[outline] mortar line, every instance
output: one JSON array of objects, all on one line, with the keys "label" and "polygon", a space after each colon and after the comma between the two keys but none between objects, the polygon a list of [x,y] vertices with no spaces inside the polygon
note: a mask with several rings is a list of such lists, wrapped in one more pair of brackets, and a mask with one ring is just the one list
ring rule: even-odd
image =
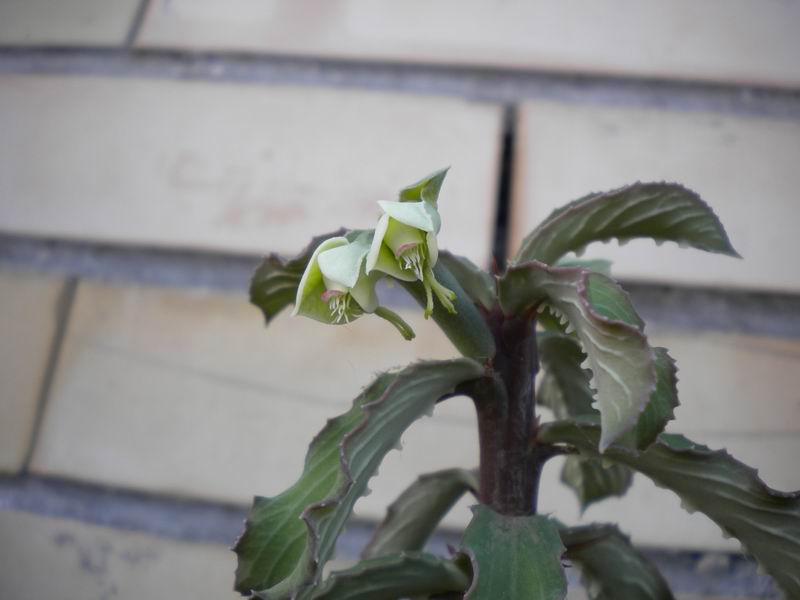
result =
[{"label": "mortar line", "polygon": [[0,73],[27,74],[91,75],[222,82],[263,85],[290,85],[392,92],[449,97],[506,104],[529,100],[549,100],[568,103],[651,107],[668,110],[696,111],[800,119],[800,89],[662,78],[628,77],[586,73],[561,73],[538,70],[517,70],[499,67],[453,66],[428,63],[410,63],[227,52],[184,52],[175,50],[46,46],[20,48],[0,45]]},{"label": "mortar line", "polygon": [[129,50],[132,49],[141,30],[150,1],[148,0],[140,0],[127,33],[124,43],[124,47]]},{"label": "mortar line", "polygon": [[500,152],[498,175],[498,183],[492,252],[494,259],[494,265],[500,273],[505,267],[507,259],[508,232],[509,218],[511,207],[513,184],[515,149],[517,130],[517,106],[512,104],[505,107],[503,122],[502,140]]},{"label": "mortar line", "polygon": [[41,433],[44,417],[67,330],[74,302],[78,281],[77,277],[71,276],[65,281],[56,304],[56,323],[50,349],[37,399],[34,421],[31,431],[28,447],[25,454],[20,472],[24,474],[29,472],[30,464]]}]

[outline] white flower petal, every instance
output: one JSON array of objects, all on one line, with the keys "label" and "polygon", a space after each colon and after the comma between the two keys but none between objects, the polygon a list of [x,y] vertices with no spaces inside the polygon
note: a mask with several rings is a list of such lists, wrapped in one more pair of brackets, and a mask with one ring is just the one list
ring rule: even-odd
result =
[{"label": "white flower petal", "polygon": [[394,219],[405,224],[427,232],[437,232],[437,221],[438,214],[435,208],[429,203],[423,201],[415,202],[398,202],[379,201],[378,204],[384,212]]},{"label": "white flower petal", "polygon": [[389,215],[385,214],[380,217],[380,218],[376,227],[370,248],[367,257],[365,270],[368,275],[375,267],[378,262],[381,251],[382,242],[389,224]]},{"label": "white flower petal", "polygon": [[359,237],[355,241],[321,252],[317,258],[319,267],[324,277],[347,288],[353,288],[356,284],[361,273],[364,259],[370,250],[370,244],[363,237]]}]

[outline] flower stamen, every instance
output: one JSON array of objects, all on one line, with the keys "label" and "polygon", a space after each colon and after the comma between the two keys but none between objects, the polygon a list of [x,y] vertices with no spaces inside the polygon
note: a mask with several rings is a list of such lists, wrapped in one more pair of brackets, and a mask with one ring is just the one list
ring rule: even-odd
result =
[{"label": "flower stamen", "polygon": [[328,301],[328,306],[330,311],[331,317],[337,325],[343,321],[347,324],[349,323],[350,304],[351,298],[350,293],[333,295]]},{"label": "flower stamen", "polygon": [[413,271],[419,280],[423,281],[423,257],[420,251],[420,245],[417,244],[402,253],[400,257],[402,260],[402,268],[405,270],[409,270]]}]

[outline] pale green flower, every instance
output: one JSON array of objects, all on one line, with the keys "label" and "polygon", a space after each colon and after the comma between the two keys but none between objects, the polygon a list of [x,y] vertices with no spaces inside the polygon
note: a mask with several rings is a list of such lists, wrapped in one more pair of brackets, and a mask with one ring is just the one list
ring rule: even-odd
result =
[{"label": "pale green flower", "polygon": [[293,315],[302,315],[325,323],[336,324],[343,324],[351,322],[363,314],[374,312],[378,305],[378,300],[374,288],[379,275],[375,274],[368,276],[364,270],[364,260],[370,248],[368,237],[361,235],[351,242],[345,237],[335,237],[324,241],[315,250],[299,283]]},{"label": "pale green flower", "polygon": [[425,200],[415,201],[400,201],[392,202],[380,201],[378,203],[384,213],[378,222],[366,262],[365,272],[369,274],[379,271],[405,281],[419,280],[423,283],[427,297],[425,315],[426,319],[433,311],[433,293],[448,312],[456,312],[452,303],[456,295],[437,281],[432,270],[438,259],[438,246],[436,237],[441,227],[441,219],[434,203]]},{"label": "pale green flower", "polygon": [[364,265],[373,235],[372,231],[351,232],[347,237],[335,237],[324,241],[314,251],[308,263],[298,286],[293,315],[302,315],[327,324],[348,324],[366,313],[373,313],[393,324],[406,339],[413,339],[414,331],[397,314],[379,304],[375,289],[376,282],[385,274],[381,272],[366,274]]}]

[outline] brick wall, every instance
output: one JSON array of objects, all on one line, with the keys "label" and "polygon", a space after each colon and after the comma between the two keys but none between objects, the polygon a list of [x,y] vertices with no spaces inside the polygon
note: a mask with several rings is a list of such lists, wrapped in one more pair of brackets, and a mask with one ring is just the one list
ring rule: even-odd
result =
[{"label": "brick wall", "polygon": [[[267,251],[295,252],[315,233],[374,222],[374,202],[433,169],[452,165],[442,196],[442,245],[483,264],[513,252],[522,236],[554,207],[586,193],[640,180],[676,180],[694,188],[715,208],[745,260],[736,261],[644,242],[590,247],[587,255],[611,257],[657,343],[669,347],[678,361],[682,404],[674,428],[754,465],[773,488],[800,489],[795,460],[800,454],[800,283],[795,240],[800,182],[800,3],[774,0],[680,1],[659,5],[619,0],[584,3],[541,1],[376,4],[362,0],[293,3],[195,0],[7,0],[0,4],[0,504],[0,540],[15,551],[0,555],[0,597],[229,597],[234,558],[226,549],[253,494],[274,495],[298,477],[306,445],[328,417],[344,410],[371,373],[412,360],[453,356],[449,342],[397,293],[389,296],[419,334],[410,345],[373,319],[338,329],[281,316],[268,331],[245,297],[249,271]],[[591,507],[582,518],[570,493],[559,485],[556,462],[545,471],[541,504],[564,520],[614,520],[651,552],[685,595],[768,595],[770,587],[707,518],[683,512],[676,497],[639,478],[628,498]],[[476,463],[475,419],[467,403],[455,400],[407,433],[404,452],[390,454],[339,554],[349,557],[388,502],[421,471]],[[465,501],[445,521],[454,530],[469,518]],[[315,378],[301,375],[308,362],[315,364]]]}]

